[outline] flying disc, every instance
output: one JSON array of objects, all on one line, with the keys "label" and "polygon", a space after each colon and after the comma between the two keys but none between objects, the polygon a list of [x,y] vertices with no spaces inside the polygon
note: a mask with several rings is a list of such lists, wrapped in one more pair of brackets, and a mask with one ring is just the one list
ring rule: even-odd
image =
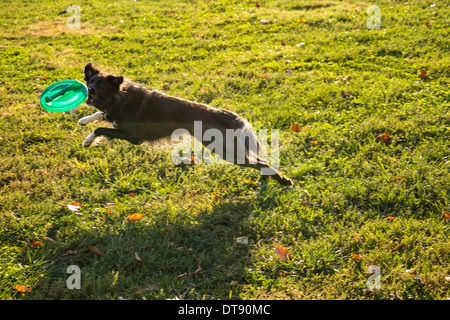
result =
[{"label": "flying disc", "polygon": [[52,84],[45,89],[42,93],[40,98],[40,102],[43,108],[48,111],[53,112],[62,112],[70,110],[75,108],[85,101],[88,95],[88,90],[85,84],[77,80],[63,80]]}]

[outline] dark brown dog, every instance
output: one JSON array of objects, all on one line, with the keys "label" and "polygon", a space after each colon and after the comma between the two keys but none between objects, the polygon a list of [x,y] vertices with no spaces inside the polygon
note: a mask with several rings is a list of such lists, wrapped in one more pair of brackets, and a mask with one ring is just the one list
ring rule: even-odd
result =
[{"label": "dark brown dog", "polygon": [[[155,90],[153,91],[124,80],[124,78],[103,74],[89,63],[84,70],[89,93],[86,103],[95,107],[101,111],[79,120],[77,124],[84,125],[95,121],[106,120],[115,128],[96,128],[84,141],[82,146],[89,147],[97,137],[101,136],[111,139],[123,139],[137,145],[146,142],[155,142],[169,138],[175,130],[183,129],[191,135],[196,137],[199,122],[202,138],[207,130],[212,129],[226,137],[230,130],[237,130],[243,134],[234,136],[237,140],[230,144],[222,140],[221,148],[214,148],[214,153],[227,161],[235,164],[260,170],[265,175],[269,175],[282,185],[293,186],[292,180],[283,176],[258,155],[262,150],[261,145],[251,129],[251,125],[247,121],[231,111],[218,109],[202,104],[164,94]],[[237,159],[239,146],[245,149],[243,162]],[[211,149],[211,144],[201,141],[207,148]],[[227,156],[231,154],[231,158]]]}]

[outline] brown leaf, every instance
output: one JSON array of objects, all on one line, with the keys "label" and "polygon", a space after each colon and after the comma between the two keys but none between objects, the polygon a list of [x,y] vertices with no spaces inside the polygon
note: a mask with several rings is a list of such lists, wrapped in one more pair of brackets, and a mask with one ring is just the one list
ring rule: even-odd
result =
[{"label": "brown leaf", "polygon": [[201,266],[201,261],[196,258],[195,260],[196,260],[198,267],[193,273],[191,273],[192,276],[196,275],[198,273],[203,270]]},{"label": "brown leaf", "polygon": [[56,243],[56,241],[49,237],[44,237],[44,240],[48,243],[52,244]]},{"label": "brown leaf", "polygon": [[284,270],[280,270],[276,273],[281,276],[289,275],[292,273]]},{"label": "brown leaf", "polygon": [[300,132],[301,128],[299,124],[296,124],[292,126],[293,131],[296,132]]},{"label": "brown leaf", "polygon": [[342,97],[345,98],[354,98],[354,96],[348,92],[342,91],[341,94]]},{"label": "brown leaf", "polygon": [[384,134],[378,134],[376,137],[377,140],[385,143],[389,143],[391,140],[391,138],[388,133],[385,132]]},{"label": "brown leaf", "polygon": [[77,252],[77,250],[69,250],[61,254],[62,256],[75,255]]},{"label": "brown leaf", "polygon": [[286,247],[274,244],[275,250],[278,256],[281,260],[286,261],[289,259],[287,258],[292,258],[292,256],[289,251]]},{"label": "brown leaf", "polygon": [[353,238],[362,245],[364,244],[358,235],[353,235]]},{"label": "brown leaf", "polygon": [[421,70],[420,77],[422,79],[426,79],[427,77],[427,72],[429,71],[425,70]]},{"label": "brown leaf", "polygon": [[150,290],[156,291],[159,290],[159,286],[155,284],[149,284],[149,286],[148,286]]},{"label": "brown leaf", "polygon": [[95,246],[89,245],[88,248],[89,250],[98,255],[102,255],[100,256],[104,255],[104,252],[101,251],[97,248]]},{"label": "brown leaf", "polygon": [[136,286],[136,291],[131,295],[135,296],[139,296],[143,294],[141,293],[145,293],[144,292],[149,290],[149,288],[138,286],[137,288]]},{"label": "brown leaf", "polygon": [[142,266],[143,264],[143,262],[138,255],[136,251],[135,254],[135,260],[137,264],[137,265]]},{"label": "brown leaf", "polygon": [[177,280],[187,277],[188,274],[186,273],[185,273],[175,276],[175,280]]}]

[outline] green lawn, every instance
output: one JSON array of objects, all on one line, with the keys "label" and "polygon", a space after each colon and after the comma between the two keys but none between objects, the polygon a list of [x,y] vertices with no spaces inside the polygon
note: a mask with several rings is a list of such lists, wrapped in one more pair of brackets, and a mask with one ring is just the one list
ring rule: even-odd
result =
[{"label": "green lawn", "polygon": [[[450,184],[450,9],[446,1],[355,1],[283,0],[239,1],[217,0],[177,1],[79,1],[81,28],[72,29],[66,24],[72,13],[62,13],[72,1],[17,1],[0,3],[0,299],[8,299],[352,299],[449,299],[450,277],[449,204]],[[76,112],[49,113],[38,104],[41,92],[51,83],[66,79],[83,80],[83,67],[89,62],[109,72],[130,78],[138,83],[177,96],[232,110],[249,119],[255,129],[280,129],[280,170],[295,182],[293,189],[279,186],[274,180],[262,181],[257,171],[230,165],[199,165],[176,167],[171,160],[171,149],[132,145],[121,140],[83,149],[81,142],[98,124],[78,127],[77,120],[96,111],[83,103]],[[368,6],[375,4],[381,9],[381,29],[368,29]],[[81,270],[81,289],[69,289],[67,268],[73,264]],[[379,267],[379,289],[367,285],[369,265]],[[128,216],[137,213],[145,214],[140,220],[128,221]],[[77,212],[66,207],[76,202],[82,205]]]}]

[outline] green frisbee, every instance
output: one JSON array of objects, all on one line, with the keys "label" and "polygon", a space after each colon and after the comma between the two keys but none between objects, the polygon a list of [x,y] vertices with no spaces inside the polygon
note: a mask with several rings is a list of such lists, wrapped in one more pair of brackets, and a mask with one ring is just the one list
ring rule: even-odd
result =
[{"label": "green frisbee", "polygon": [[75,108],[85,101],[88,95],[88,90],[85,84],[77,80],[63,80],[52,84],[45,89],[42,93],[40,98],[40,102],[43,108],[48,111],[53,112],[62,112],[70,110]]}]

